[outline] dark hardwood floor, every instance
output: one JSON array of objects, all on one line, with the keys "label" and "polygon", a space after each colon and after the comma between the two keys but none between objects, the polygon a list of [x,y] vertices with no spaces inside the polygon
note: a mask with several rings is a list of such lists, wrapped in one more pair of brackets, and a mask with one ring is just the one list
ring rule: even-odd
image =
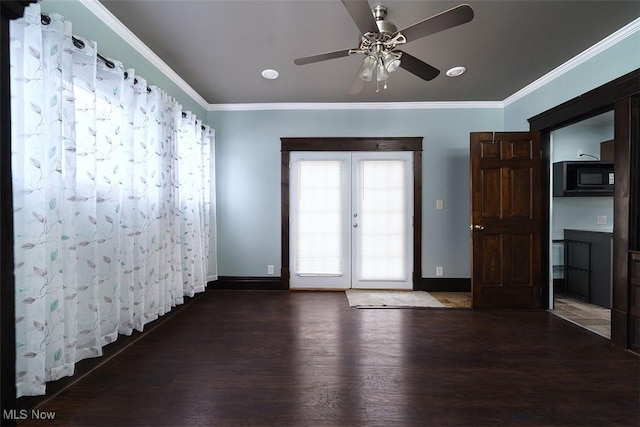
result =
[{"label": "dark hardwood floor", "polygon": [[66,390],[42,403],[37,413],[56,412],[54,421],[24,420],[17,425],[71,425],[228,426],[232,425],[317,426],[553,426],[634,426],[640,423],[639,357],[612,346],[608,340],[544,311],[477,311],[466,309],[350,309],[344,292],[258,292],[208,291],[180,312]]}]

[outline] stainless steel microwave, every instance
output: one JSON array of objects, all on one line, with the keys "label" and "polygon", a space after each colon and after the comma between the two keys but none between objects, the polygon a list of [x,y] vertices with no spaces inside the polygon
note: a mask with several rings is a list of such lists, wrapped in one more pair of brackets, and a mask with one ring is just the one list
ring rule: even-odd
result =
[{"label": "stainless steel microwave", "polygon": [[614,166],[612,162],[590,161],[565,161],[554,163],[553,174],[553,192],[555,197],[572,196],[612,196],[615,184]]},{"label": "stainless steel microwave", "polygon": [[596,190],[613,191],[614,185],[614,172],[613,168],[605,165],[601,167],[580,167],[576,168],[576,186],[577,190],[590,190],[588,191]]}]

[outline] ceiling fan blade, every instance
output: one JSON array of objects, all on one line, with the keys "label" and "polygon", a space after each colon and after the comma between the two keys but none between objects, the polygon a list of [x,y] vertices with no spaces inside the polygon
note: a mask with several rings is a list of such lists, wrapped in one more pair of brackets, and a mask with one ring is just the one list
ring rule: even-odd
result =
[{"label": "ceiling fan blade", "polygon": [[303,65],[323,61],[342,57],[349,56],[351,49],[346,49],[344,50],[336,51],[319,54],[295,59],[294,62],[297,65]]},{"label": "ceiling fan blade", "polygon": [[423,79],[424,80],[429,81],[433,79],[439,75],[440,71],[432,66],[424,62],[405,52],[398,50],[393,51],[402,53],[400,67]]},{"label": "ceiling fan blade", "polygon": [[360,30],[362,34],[369,32],[378,32],[378,28],[370,6],[367,0],[341,0],[353,20]]},{"label": "ceiling fan blade", "polygon": [[365,83],[366,82],[359,77],[360,71],[359,69],[355,76],[348,92],[349,95],[356,95],[360,93],[364,87]]},{"label": "ceiling fan blade", "polygon": [[412,25],[400,31],[406,38],[408,42],[451,28],[471,21],[474,16],[473,10],[469,5],[463,4],[442,12],[438,14]]}]

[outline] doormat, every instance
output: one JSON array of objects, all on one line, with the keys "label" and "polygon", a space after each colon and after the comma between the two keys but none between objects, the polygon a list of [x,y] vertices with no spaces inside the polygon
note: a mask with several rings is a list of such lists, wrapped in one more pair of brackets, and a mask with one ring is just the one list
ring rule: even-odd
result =
[{"label": "doormat", "polygon": [[446,307],[427,292],[421,291],[396,291],[374,290],[362,290],[350,289],[345,291],[350,307],[363,308],[399,308],[422,307]]}]

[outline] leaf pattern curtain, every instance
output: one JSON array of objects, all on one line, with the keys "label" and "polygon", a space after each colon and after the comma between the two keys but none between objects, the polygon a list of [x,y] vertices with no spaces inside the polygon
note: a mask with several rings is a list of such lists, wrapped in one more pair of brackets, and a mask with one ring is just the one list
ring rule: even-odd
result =
[{"label": "leaf pattern curtain", "polygon": [[75,363],[85,358],[101,356],[103,347],[116,340],[119,333],[129,335],[190,297],[205,290],[207,279],[216,278],[216,271],[208,271],[209,258],[212,234],[211,159],[215,133],[159,88],[147,85],[145,79],[113,59],[113,69],[97,56],[97,47],[94,41],[72,37],[71,24],[55,13],[43,24],[38,3],[26,9],[24,18],[10,23],[10,51],[12,102],[12,164],[13,170],[16,300],[16,384],[18,396],[45,394],[45,382],[73,375]]}]

